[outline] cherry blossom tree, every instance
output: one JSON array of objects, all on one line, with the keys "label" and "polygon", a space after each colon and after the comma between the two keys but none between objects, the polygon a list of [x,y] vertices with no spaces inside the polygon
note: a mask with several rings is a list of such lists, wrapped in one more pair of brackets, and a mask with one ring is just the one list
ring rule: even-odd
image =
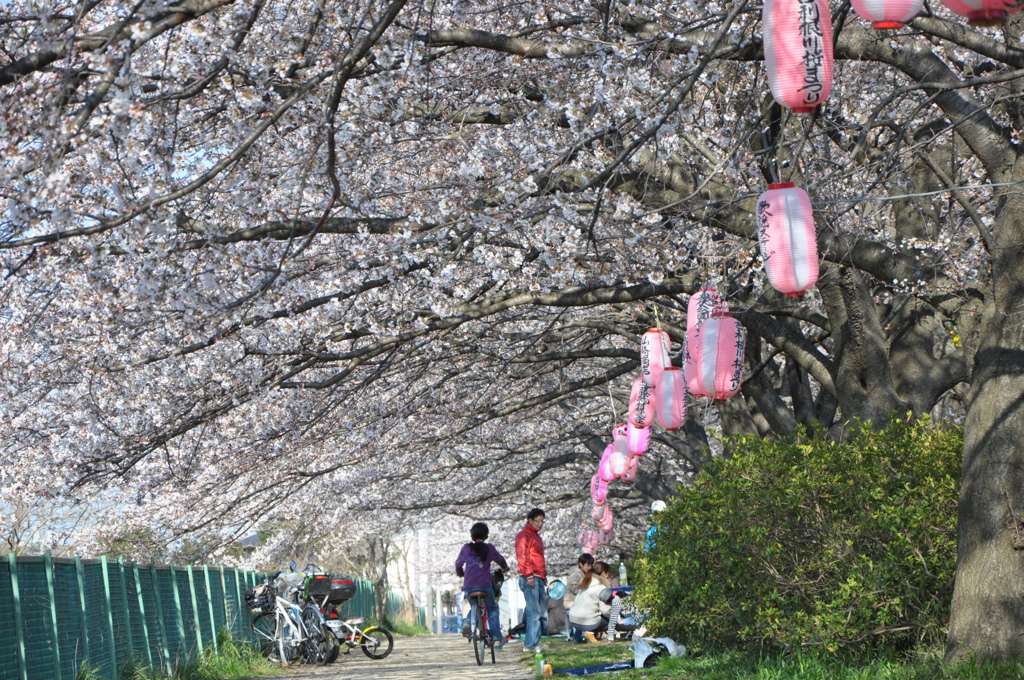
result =
[{"label": "cherry blossom tree", "polygon": [[[1020,19],[998,29],[973,29],[938,5],[897,32],[876,32],[838,3],[834,8],[836,80],[830,100],[810,117],[787,114],[768,95],[757,5],[644,0],[496,5],[477,1],[263,0],[11,1],[0,16],[0,140],[0,268],[0,440],[6,460],[0,487],[24,498],[118,496],[102,536],[157,527],[169,543],[200,532],[229,542],[258,525],[304,521],[373,535],[451,516],[511,520],[539,504],[550,512],[549,545],[571,555],[578,525],[589,518],[588,483],[614,423],[623,421],[642,331],[657,324],[679,344],[685,333],[686,298],[702,285],[716,285],[748,332],[747,375],[741,396],[718,404],[691,402],[684,429],[658,433],[635,483],[612,485],[617,553],[638,544],[650,499],[666,497],[721,449],[721,433],[789,434],[800,424],[841,434],[854,419],[883,425],[894,413],[964,418],[966,430],[958,571],[947,654],[1024,659],[1013,602],[1024,594],[1017,520],[1023,516],[1020,305],[1024,167],[1019,154]],[[753,205],[767,181],[798,182],[814,199],[823,272],[816,288],[796,302],[766,288],[757,251]]]}]

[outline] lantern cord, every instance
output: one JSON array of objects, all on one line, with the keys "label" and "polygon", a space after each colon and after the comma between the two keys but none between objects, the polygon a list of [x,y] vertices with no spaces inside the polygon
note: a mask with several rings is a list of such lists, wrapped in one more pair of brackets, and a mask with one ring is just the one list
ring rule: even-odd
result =
[{"label": "lantern cord", "polygon": [[654,311],[656,326],[661,331],[660,319],[658,310],[658,306],[656,302],[654,302]]},{"label": "lantern cord", "polygon": [[712,397],[705,397],[705,406],[703,414],[703,421],[702,425],[706,432],[707,426],[708,412],[712,401]]}]

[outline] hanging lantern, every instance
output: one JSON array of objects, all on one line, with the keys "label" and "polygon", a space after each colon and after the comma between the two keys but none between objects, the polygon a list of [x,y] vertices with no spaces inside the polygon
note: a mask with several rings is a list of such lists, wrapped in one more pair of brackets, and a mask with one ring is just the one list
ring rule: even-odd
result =
[{"label": "hanging lantern", "polygon": [[715,315],[728,312],[728,306],[714,288],[704,287],[689,298],[687,316],[687,328],[684,349],[684,372],[687,388],[690,393],[696,395],[700,389],[697,377],[699,372],[696,360],[696,337],[700,328],[705,321]]},{"label": "hanging lantern", "polygon": [[873,28],[878,29],[891,29],[900,28],[907,22],[914,18],[920,11],[923,5],[923,0],[852,0],[853,9],[863,18],[872,22]]},{"label": "hanging lantern", "polygon": [[606,532],[611,532],[613,525],[613,514],[609,507],[604,514],[603,518],[599,522],[602,529]]},{"label": "hanging lantern", "polygon": [[756,209],[756,217],[760,248],[769,282],[776,289],[790,297],[800,296],[817,281],[819,272],[815,227],[810,199],[806,192],[790,182],[770,184],[768,190],[760,196]]},{"label": "hanging lantern", "polygon": [[695,376],[688,376],[687,384],[691,386],[692,395],[696,397],[710,397],[716,400],[721,400],[733,396],[740,388],[742,381],[744,357],[745,336],[742,326],[731,316],[726,314],[712,317],[703,323],[695,341],[695,348],[697,371]]},{"label": "hanging lantern", "polygon": [[654,386],[665,367],[671,366],[670,349],[671,343],[667,333],[656,328],[651,328],[641,337],[641,377],[648,386]]},{"label": "hanging lantern", "polygon": [[626,469],[621,477],[622,481],[631,482],[635,479],[638,469],[639,457],[633,456],[627,462]]},{"label": "hanging lantern", "polygon": [[670,367],[663,372],[659,383],[656,388],[658,396],[655,409],[659,424],[667,430],[674,431],[682,427],[685,418],[686,384],[682,371],[676,367]]},{"label": "hanging lantern", "polygon": [[637,377],[634,381],[631,393],[628,420],[629,424],[645,428],[650,425],[654,417],[654,389],[641,377]]},{"label": "hanging lantern", "polygon": [[577,536],[577,545],[583,546],[585,542],[586,538],[586,530],[582,525],[580,529]]},{"label": "hanging lantern", "polygon": [[650,431],[650,427],[635,427],[631,421],[627,426],[627,451],[632,456],[641,456],[646,453],[649,445]]},{"label": "hanging lantern", "polygon": [[612,531],[606,531],[601,530],[597,535],[597,541],[600,545],[604,546],[609,545],[612,537]]},{"label": "hanging lantern", "polygon": [[828,97],[832,86],[833,68],[833,41],[829,6],[827,0],[765,0],[762,18],[764,51],[770,89],[775,100],[779,105],[790,109],[795,113],[810,113]]},{"label": "hanging lantern", "polygon": [[591,496],[593,504],[603,504],[606,502],[608,486],[608,482],[604,481],[599,475],[595,474],[592,478],[591,489]]},{"label": "hanging lantern", "polygon": [[591,488],[591,494],[592,502],[596,505],[601,505],[606,502],[608,483],[601,479],[600,475],[596,474],[592,477]]},{"label": "hanging lantern", "polygon": [[1023,5],[1019,4],[1017,0],[943,0],[944,4],[953,12],[967,17],[968,23],[974,26],[996,26],[1005,23],[1009,15],[1022,9]]},{"label": "hanging lantern", "polygon": [[625,471],[629,456],[626,437],[619,437],[614,440],[612,446],[612,450],[609,457],[609,469],[612,475],[617,478],[622,476]]},{"label": "hanging lantern", "polygon": [[587,530],[587,537],[584,546],[585,551],[592,554],[596,553],[598,542],[598,534],[593,530]]},{"label": "hanging lantern", "polygon": [[600,523],[604,519],[605,515],[609,510],[607,505],[601,504],[603,505],[593,505],[592,510],[592,519],[596,522]]},{"label": "hanging lantern", "polygon": [[613,481],[616,477],[612,472],[610,466],[610,459],[612,451],[612,446],[610,443],[606,448],[598,467],[598,475],[605,483]]}]

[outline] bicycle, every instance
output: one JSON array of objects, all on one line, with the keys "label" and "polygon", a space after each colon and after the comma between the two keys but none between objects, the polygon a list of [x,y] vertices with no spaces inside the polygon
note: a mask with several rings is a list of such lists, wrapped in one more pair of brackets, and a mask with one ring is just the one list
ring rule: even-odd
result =
[{"label": "bicycle", "polygon": [[[326,665],[332,647],[321,612],[314,606],[308,605],[304,607],[279,595],[281,589],[269,582],[248,591],[246,600],[256,615],[251,623],[262,653],[273,663],[288,664],[298,660],[319,665]],[[297,593],[297,586],[283,577],[277,580],[284,586],[284,596]]]},{"label": "bicycle", "polygon": [[[494,646],[497,641],[490,635],[489,618],[487,604],[487,592],[480,590],[470,590],[467,595],[471,603],[471,617],[473,621],[470,634],[470,641],[473,645],[475,657],[478,665],[482,665],[489,647],[492,664],[496,663]],[[504,581],[504,573],[500,570],[495,570],[492,574],[492,588],[496,601],[501,595],[501,587]]]},{"label": "bicycle", "polygon": [[383,627],[377,626],[371,626],[360,630],[357,625],[365,622],[365,618],[359,617],[345,620],[329,618],[325,618],[325,624],[332,632],[338,643],[346,645],[350,650],[355,647],[360,647],[364,654],[371,659],[379,660],[388,656],[393,649],[394,641],[392,633]]}]

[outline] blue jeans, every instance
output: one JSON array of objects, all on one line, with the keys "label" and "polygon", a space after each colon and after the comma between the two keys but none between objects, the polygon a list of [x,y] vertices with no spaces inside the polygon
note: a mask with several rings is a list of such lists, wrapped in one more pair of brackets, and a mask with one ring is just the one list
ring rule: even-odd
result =
[{"label": "blue jeans", "polygon": [[526,607],[525,615],[526,629],[524,641],[524,648],[534,648],[539,645],[541,636],[544,632],[542,620],[547,621],[546,587],[543,580],[535,576],[533,588],[528,585],[527,577],[519,576],[519,586],[524,595]]},{"label": "blue jeans", "polygon": [[498,605],[494,596],[493,588],[488,587],[486,588],[470,588],[464,590],[468,600],[472,606],[470,612],[470,623],[471,627],[475,627],[477,612],[477,608],[475,602],[468,599],[468,594],[473,591],[482,591],[486,593],[485,601],[487,612],[488,623],[491,637],[498,641],[503,639],[500,627],[500,617]]}]

